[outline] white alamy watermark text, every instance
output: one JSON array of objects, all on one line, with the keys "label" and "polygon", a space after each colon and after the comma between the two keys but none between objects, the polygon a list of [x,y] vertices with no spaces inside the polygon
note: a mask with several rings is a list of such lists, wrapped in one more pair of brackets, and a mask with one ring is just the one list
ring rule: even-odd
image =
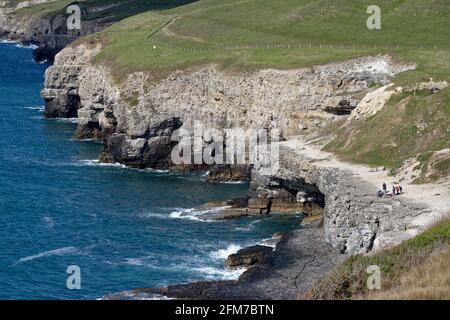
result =
[{"label": "white alamy watermark text", "polygon": [[224,164],[237,165],[253,165],[270,174],[279,170],[279,150],[280,130],[275,128],[270,130],[264,129],[250,129],[236,128],[219,130],[214,128],[205,128],[201,122],[195,120],[193,130],[181,128],[175,131],[172,135],[172,141],[179,142],[173,149],[171,155],[172,162],[177,165],[211,165],[215,164],[220,165]]}]

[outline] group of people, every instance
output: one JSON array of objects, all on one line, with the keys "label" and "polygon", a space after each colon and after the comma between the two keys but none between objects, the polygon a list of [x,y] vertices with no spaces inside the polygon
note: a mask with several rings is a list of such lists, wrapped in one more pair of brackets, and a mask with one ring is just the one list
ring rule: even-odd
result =
[{"label": "group of people", "polygon": [[382,185],[382,190],[379,190],[378,192],[378,196],[381,197],[384,195],[392,196],[397,195],[399,195],[403,193],[403,188],[400,184],[396,183],[394,183],[392,187],[392,191],[388,190],[387,185],[384,181]]}]

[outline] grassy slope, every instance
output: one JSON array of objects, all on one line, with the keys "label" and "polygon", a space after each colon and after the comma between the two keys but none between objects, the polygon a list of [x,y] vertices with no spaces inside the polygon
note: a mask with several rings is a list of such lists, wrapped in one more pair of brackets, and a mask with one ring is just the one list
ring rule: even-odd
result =
[{"label": "grassy slope", "polygon": [[[414,93],[403,93],[394,95],[390,100],[387,106],[379,112],[365,121],[357,123],[350,128],[340,128],[336,133],[336,138],[325,147],[326,150],[337,153],[343,158],[376,166],[384,166],[395,169],[399,167],[406,159],[420,155],[419,159],[424,170],[431,152],[450,147],[450,136],[449,132],[450,124],[450,87],[438,93],[434,94],[426,91]],[[448,176],[450,172],[448,164],[441,168],[436,176],[422,182],[435,180],[442,176]],[[421,182],[421,176],[416,176],[417,182]]]},{"label": "grassy slope", "polygon": [[[44,17],[50,17],[59,14],[65,14],[66,7],[71,4],[78,4],[81,8],[83,12],[83,19],[88,21],[101,18],[105,21],[115,22],[148,10],[161,10],[171,8],[189,3],[196,0],[117,0],[113,1],[109,0],[80,0],[76,1],[70,0],[60,0],[58,1],[40,4],[24,8],[18,11],[18,14],[29,15],[40,15]],[[94,12],[89,9],[105,6],[104,7],[112,6],[111,7],[100,12]]]},{"label": "grassy slope", "polygon": [[[433,51],[435,43],[439,49],[450,49],[450,31],[448,24],[450,13],[450,4],[445,0],[412,0],[396,1],[386,0],[378,1],[383,10],[383,25],[381,31],[371,31],[366,28],[366,8],[372,1],[332,0],[231,0],[226,1],[212,0],[200,0],[200,1],[160,13],[147,13],[133,17],[106,31],[104,35],[109,40],[100,60],[115,61],[114,65],[123,70],[130,69],[151,69],[166,66],[170,68],[174,66],[214,60],[228,64],[287,67],[318,63],[367,54],[388,52],[408,57],[411,50],[423,47]],[[303,48],[311,46],[316,49],[298,49],[301,43]],[[167,28],[160,28],[176,17]],[[156,42],[157,50],[152,49]],[[229,49],[237,47],[241,49]]]},{"label": "grassy slope", "polygon": [[[433,299],[450,299],[450,221],[448,217],[423,233],[393,248],[385,250],[371,256],[356,256],[349,259],[339,268],[323,278],[305,297],[311,299]],[[366,268],[370,265],[378,265],[381,270],[381,291],[368,290],[366,284],[369,274],[366,273]]]}]

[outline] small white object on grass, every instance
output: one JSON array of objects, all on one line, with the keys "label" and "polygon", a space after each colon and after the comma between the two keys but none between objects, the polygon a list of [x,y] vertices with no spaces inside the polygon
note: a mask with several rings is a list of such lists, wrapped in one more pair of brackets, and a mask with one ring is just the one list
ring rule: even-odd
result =
[{"label": "small white object on grass", "polygon": [[155,44],[153,47],[154,51],[156,48]]}]

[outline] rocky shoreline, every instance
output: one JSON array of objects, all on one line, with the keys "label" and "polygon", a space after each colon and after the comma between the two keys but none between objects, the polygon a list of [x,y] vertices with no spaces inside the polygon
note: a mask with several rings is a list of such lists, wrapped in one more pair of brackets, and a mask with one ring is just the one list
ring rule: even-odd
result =
[{"label": "rocky shoreline", "polygon": [[231,281],[203,281],[192,283],[169,286],[165,288],[144,288],[106,296],[102,299],[112,300],[117,299],[168,299],[190,299],[213,300],[227,299],[234,300],[238,299],[253,300],[293,300],[301,298],[316,282],[328,272],[341,264],[345,260],[345,255],[341,255],[324,240],[322,230],[318,228],[309,228],[296,230],[284,235],[277,245],[276,250],[271,252],[265,251],[265,258],[254,265],[240,276],[239,280]]}]

